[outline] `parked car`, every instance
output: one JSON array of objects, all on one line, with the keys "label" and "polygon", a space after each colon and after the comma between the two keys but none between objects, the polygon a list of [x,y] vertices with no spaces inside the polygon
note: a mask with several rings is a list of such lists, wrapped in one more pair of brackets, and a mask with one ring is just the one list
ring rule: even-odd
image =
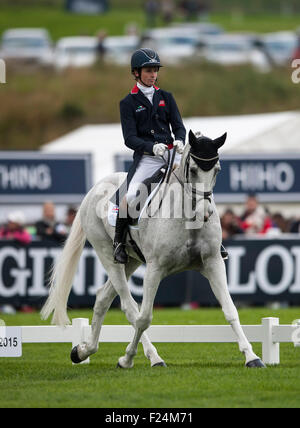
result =
[{"label": "parked car", "polygon": [[255,35],[249,34],[238,34],[224,34],[211,37],[207,37],[200,53],[201,57],[208,61],[224,65],[241,65],[243,64],[257,62],[259,57],[262,62],[266,61],[264,60],[263,55],[258,52],[254,44],[255,39]]},{"label": "parked car", "polygon": [[130,59],[132,54],[139,46],[139,37],[132,35],[128,36],[116,36],[106,37],[103,43],[105,50],[105,61],[116,63],[122,65],[127,65],[130,63]]},{"label": "parked car", "polygon": [[1,43],[1,58],[8,60],[22,61],[38,63],[44,65],[52,64],[53,58],[53,50],[51,38],[47,30],[40,28],[20,28],[16,29],[10,29],[5,31],[2,36]]},{"label": "parked car", "polygon": [[200,39],[200,37],[197,32],[187,29],[171,28],[159,28],[148,31],[144,33],[141,44],[141,47],[147,47],[153,49],[158,52],[162,63],[169,64],[178,64],[185,59],[193,59],[197,50]]},{"label": "parked car", "polygon": [[292,59],[297,46],[298,37],[295,32],[284,31],[282,32],[269,33],[258,36],[260,41],[266,53],[270,58],[272,62],[276,65],[287,65]]},{"label": "parked car", "polygon": [[206,35],[210,36],[222,34],[224,33],[224,29],[220,26],[217,24],[210,23],[204,22],[197,22],[193,23],[174,23],[171,28],[175,28],[183,30],[188,30],[192,32],[196,33],[200,35]]},{"label": "parked car", "polygon": [[94,64],[97,58],[97,38],[88,36],[79,36],[77,37],[65,37],[58,40],[56,46],[54,54],[54,65],[56,69],[60,70],[69,67],[86,67],[90,66]]}]

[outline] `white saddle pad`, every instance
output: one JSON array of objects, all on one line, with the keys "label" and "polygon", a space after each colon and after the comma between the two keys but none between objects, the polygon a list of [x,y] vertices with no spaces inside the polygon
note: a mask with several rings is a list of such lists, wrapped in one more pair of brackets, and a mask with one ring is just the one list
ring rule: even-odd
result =
[{"label": "white saddle pad", "polygon": [[[116,225],[116,221],[119,209],[118,205],[114,204],[110,201],[109,200],[108,211],[108,221],[111,226],[115,227]],[[141,219],[144,212],[144,211],[153,197],[156,193],[159,188],[160,183],[161,185],[161,180],[158,184],[148,197],[145,202],[144,205],[141,210],[138,220],[138,225],[140,221],[140,219]],[[130,228],[135,228],[135,226],[130,226]]]}]

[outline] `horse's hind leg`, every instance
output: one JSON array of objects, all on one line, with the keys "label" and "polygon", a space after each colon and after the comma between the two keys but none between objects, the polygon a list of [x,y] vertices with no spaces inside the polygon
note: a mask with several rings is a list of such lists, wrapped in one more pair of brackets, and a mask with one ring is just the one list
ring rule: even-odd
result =
[{"label": "horse's hind leg", "polygon": [[97,292],[95,304],[93,310],[93,316],[91,330],[91,334],[87,342],[78,345],[72,350],[71,355],[71,360],[75,363],[79,363],[83,361],[93,354],[97,352],[99,344],[99,338],[102,325],[106,314],[113,301],[117,294],[110,280],[108,280]]},{"label": "horse's hind leg", "polygon": [[[118,293],[120,297],[121,301],[121,307],[127,318],[134,328],[136,328],[136,319],[140,316],[138,304],[133,298],[130,293],[128,285],[127,280],[123,287],[120,288],[120,283],[118,283]],[[156,349],[149,339],[147,334],[143,333],[140,339],[142,343],[145,355],[150,361],[151,366],[165,365],[164,361],[158,354]],[[136,261],[135,259],[131,259],[129,263],[125,265],[125,269],[126,279],[128,279],[141,263]],[[136,354],[138,348],[136,348],[133,354],[128,354],[126,350],[126,358],[122,362],[122,364],[118,363],[118,366],[122,368],[129,368],[133,367],[133,358]],[[131,344],[126,347],[132,349]],[[129,291],[129,300],[126,296]],[[113,279],[113,284],[115,283]]]},{"label": "horse's hind leg", "polygon": [[[99,338],[101,330],[102,325],[106,314],[112,303],[114,299],[118,294],[115,289],[110,279],[108,279],[104,286],[99,289],[96,296],[96,299],[93,310],[93,316],[91,330],[91,334],[87,342],[85,342],[72,349],[71,358],[73,362],[78,363],[84,360],[93,354],[97,352],[99,344]],[[127,278],[136,270],[140,263],[136,262],[135,260],[131,260],[126,266]]]},{"label": "horse's hind leg", "polygon": [[[80,363],[91,355],[97,352],[99,344],[99,338],[103,322],[106,314],[114,299],[118,295],[110,279],[105,284],[105,285],[98,290],[94,307],[94,312],[92,322],[92,331],[88,341],[77,346],[72,351],[71,358],[74,363]],[[158,365],[162,365],[163,361],[158,354],[156,348],[151,343],[147,335],[145,333],[141,339],[143,345],[145,356],[150,360],[151,366]],[[125,269],[127,280],[130,277],[140,264],[140,263],[131,258]],[[138,315],[138,304],[134,301],[137,313]]]},{"label": "horse's hind leg", "polygon": [[[140,315],[137,303],[133,298],[130,292],[127,280],[141,263],[136,261],[135,259],[131,259],[129,264],[124,265],[118,265],[111,261],[111,255],[108,256],[104,254],[103,247],[101,252],[94,247],[112,283],[114,288],[119,295],[121,302],[121,308],[130,324],[136,329],[136,321]],[[161,365],[165,365],[163,361],[158,354],[155,347],[151,343],[146,333],[144,333],[140,338],[144,348],[144,352],[147,358],[150,360],[151,366]],[[118,367],[129,368],[133,367],[133,359],[137,352],[137,346],[133,348],[130,344],[128,347],[130,351],[135,350],[132,352],[126,352],[126,357]]]},{"label": "horse's hind leg", "polygon": [[246,362],[246,366],[251,367],[264,367],[264,365],[258,356],[254,353],[251,345],[245,335],[241,326],[237,310],[228,291],[226,275],[225,265],[219,253],[216,257],[212,257],[206,260],[204,264],[204,268],[201,272],[209,281],[212,289],[223,310],[226,320],[230,323],[233,330],[236,335],[240,351],[245,354]]}]

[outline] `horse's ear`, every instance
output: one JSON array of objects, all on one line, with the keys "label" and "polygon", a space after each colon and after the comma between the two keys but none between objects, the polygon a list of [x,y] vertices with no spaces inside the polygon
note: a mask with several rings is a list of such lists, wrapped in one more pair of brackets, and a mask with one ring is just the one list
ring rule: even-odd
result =
[{"label": "horse's ear", "polygon": [[190,130],[189,133],[189,142],[191,146],[196,146],[197,143],[197,139],[192,130]]},{"label": "horse's ear", "polygon": [[216,145],[218,149],[225,143],[227,137],[227,133],[224,134],[220,137],[214,140],[214,142]]}]

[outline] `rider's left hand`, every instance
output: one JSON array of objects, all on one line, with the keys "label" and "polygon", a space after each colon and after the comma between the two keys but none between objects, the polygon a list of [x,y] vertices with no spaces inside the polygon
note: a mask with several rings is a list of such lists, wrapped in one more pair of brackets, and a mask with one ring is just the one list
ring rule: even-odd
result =
[{"label": "rider's left hand", "polygon": [[182,154],[184,150],[184,143],[180,140],[176,140],[173,143],[173,147],[177,150],[175,151],[179,154]]}]

